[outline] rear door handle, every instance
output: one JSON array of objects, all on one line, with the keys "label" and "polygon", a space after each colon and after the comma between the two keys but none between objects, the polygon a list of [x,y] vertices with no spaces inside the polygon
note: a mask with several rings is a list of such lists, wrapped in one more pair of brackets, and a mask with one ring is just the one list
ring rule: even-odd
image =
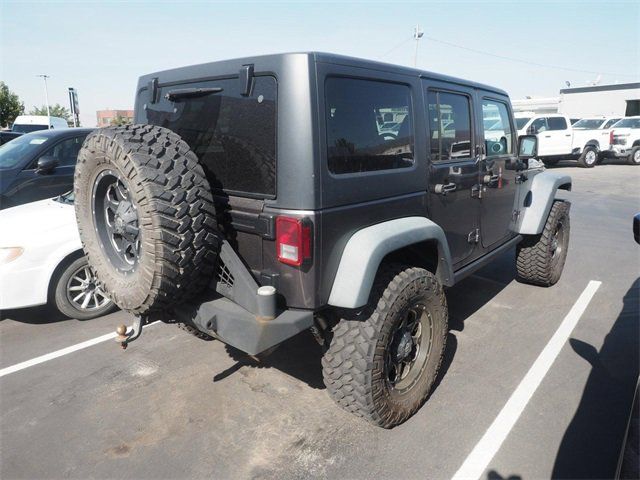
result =
[{"label": "rear door handle", "polygon": [[546,135],[545,138],[551,138],[551,136],[550,135]]},{"label": "rear door handle", "polygon": [[571,134],[566,134],[565,137],[571,137]]},{"label": "rear door handle", "polygon": [[457,186],[455,183],[449,183],[445,184],[436,184],[434,188],[435,193],[445,195],[456,190]]}]

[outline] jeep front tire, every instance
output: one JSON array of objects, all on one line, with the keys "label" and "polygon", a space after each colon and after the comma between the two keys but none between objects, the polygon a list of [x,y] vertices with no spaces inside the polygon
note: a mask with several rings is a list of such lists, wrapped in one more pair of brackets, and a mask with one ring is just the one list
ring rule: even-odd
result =
[{"label": "jeep front tire", "polygon": [[135,314],[142,314],[162,310],[184,301],[203,290],[212,277],[217,243],[215,214],[210,186],[196,156],[179,136],[167,129],[148,124],[98,129],[88,136],[79,154],[74,178],[75,206],[79,232],[88,261],[109,297],[121,308]]},{"label": "jeep front tire", "polygon": [[541,234],[537,235],[526,235],[518,245],[516,251],[516,257],[517,279],[522,282],[547,287],[555,284],[560,279],[566,259],[569,243],[570,229],[569,212],[571,203],[557,199],[553,204]]},{"label": "jeep front tire", "polygon": [[322,359],[324,382],[330,395],[338,405],[380,427],[391,428],[405,421],[417,411],[425,401],[434,383],[442,360],[446,342],[448,318],[446,299],[442,288],[432,273],[424,269],[394,264],[382,266],[375,281],[368,306],[358,315],[341,319],[333,329],[329,347]]}]

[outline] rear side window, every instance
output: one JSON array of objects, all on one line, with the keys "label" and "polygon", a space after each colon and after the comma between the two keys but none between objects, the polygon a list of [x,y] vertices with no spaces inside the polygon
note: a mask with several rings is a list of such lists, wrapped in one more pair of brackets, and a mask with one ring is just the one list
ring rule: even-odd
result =
[{"label": "rear side window", "polygon": [[547,123],[550,131],[551,130],[566,130],[567,128],[567,123],[564,117],[549,117],[547,119]]},{"label": "rear side window", "polygon": [[[214,189],[243,196],[274,197],[276,193],[276,160],[277,88],[276,79],[271,76],[258,76],[253,79],[253,86],[249,95],[243,95],[244,84],[237,78],[202,82],[163,87],[160,93],[161,102],[154,104],[148,104],[145,111],[148,123],[169,128],[181,136],[200,160]],[[164,97],[169,91],[191,88],[223,88],[220,92],[201,96],[182,98],[170,101]]]},{"label": "rear side window", "polygon": [[448,161],[471,157],[471,117],[470,100],[466,95],[444,92],[428,91],[428,104],[429,126],[431,134],[430,151],[432,161]]},{"label": "rear side window", "polygon": [[333,77],[326,79],[325,92],[327,135],[328,169],[335,174],[342,174],[395,169],[411,167],[414,161],[414,139],[412,117],[410,88],[406,85],[374,81]]}]

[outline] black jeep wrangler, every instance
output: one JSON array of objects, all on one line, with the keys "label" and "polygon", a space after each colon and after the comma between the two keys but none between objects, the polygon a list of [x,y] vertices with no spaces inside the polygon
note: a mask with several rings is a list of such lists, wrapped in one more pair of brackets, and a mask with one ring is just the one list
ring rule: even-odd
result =
[{"label": "black jeep wrangler", "polygon": [[517,137],[508,94],[496,88],[419,70],[321,53],[293,53],[218,62],[158,72],[140,78],[136,94],[135,125],[95,130],[83,144],[75,174],[76,213],[84,249],[101,283],[117,305],[137,316],[132,328],[118,327],[123,347],[140,335],[143,324],[155,319],[182,324],[201,336],[212,336],[254,356],[309,328],[325,347],[322,363],[327,391],[341,407],[385,428],[407,420],[423,404],[437,375],[445,347],[448,316],[444,287],[452,285],[515,245],[518,279],[547,287],[560,279],[569,243],[569,202],[555,199],[557,189],[571,190],[571,177],[548,172],[535,160],[536,136]]}]

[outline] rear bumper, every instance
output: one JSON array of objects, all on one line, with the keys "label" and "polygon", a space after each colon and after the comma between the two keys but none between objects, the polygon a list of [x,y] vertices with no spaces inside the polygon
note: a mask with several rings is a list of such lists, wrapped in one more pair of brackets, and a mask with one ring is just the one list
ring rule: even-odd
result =
[{"label": "rear bumper", "polygon": [[608,152],[607,150],[607,155],[613,157],[628,157],[631,153],[632,147],[625,145],[614,144],[610,146]]},{"label": "rear bumper", "polygon": [[182,305],[174,312],[177,321],[193,325],[200,330],[206,333],[212,333],[228,344],[251,355],[256,355],[309,328],[313,325],[313,311],[307,310],[286,310],[279,312],[276,317],[270,320],[265,320],[243,308],[227,298],[221,296],[212,300],[196,304]]}]

